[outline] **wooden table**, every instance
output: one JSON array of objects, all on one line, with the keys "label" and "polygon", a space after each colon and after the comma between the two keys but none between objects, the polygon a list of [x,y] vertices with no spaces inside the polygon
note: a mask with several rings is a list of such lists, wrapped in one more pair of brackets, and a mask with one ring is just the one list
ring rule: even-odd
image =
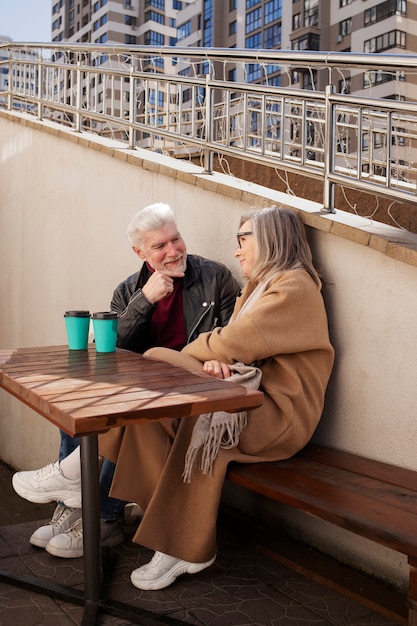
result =
[{"label": "wooden table", "polygon": [[156,623],[149,612],[136,608],[133,614],[123,605],[101,598],[102,576],[100,525],[98,448],[98,434],[118,426],[138,423],[144,420],[157,420],[165,418],[184,418],[218,410],[234,411],[254,408],[262,404],[264,394],[202,374],[198,375],[172,365],[121,349],[113,353],[97,354],[94,345],[90,345],[87,351],[71,351],[65,346],[53,346],[12,350],[0,350],[0,387],[11,394],[52,423],[71,435],[80,437],[81,456],[83,537],[84,545],[84,595],[77,590],[34,579],[28,579],[6,572],[0,572],[0,580],[17,583],[56,597],[85,605],[82,625],[95,624],[99,610],[129,618],[140,623]]}]

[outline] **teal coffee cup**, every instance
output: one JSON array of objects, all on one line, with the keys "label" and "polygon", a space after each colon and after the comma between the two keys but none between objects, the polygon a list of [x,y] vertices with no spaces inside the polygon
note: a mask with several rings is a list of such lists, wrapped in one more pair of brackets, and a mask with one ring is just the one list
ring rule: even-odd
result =
[{"label": "teal coffee cup", "polygon": [[65,320],[68,344],[70,350],[86,350],[88,346],[88,341],[90,321],[90,312],[81,310],[66,311],[64,315]]},{"label": "teal coffee cup", "polygon": [[114,352],[116,348],[117,339],[118,317],[117,313],[110,311],[108,312],[97,312],[92,314],[92,322],[93,326],[96,349],[97,352],[102,353]]}]

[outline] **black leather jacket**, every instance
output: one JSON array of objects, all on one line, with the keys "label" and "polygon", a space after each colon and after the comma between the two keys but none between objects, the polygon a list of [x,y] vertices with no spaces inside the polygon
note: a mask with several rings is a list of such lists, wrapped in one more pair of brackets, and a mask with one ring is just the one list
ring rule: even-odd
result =
[{"label": "black leather jacket", "polygon": [[[194,255],[187,255],[187,264],[184,279],[183,304],[187,343],[196,338],[201,332],[210,331],[215,327],[226,325],[232,313],[236,298],[240,292],[240,287],[228,269],[222,264]],[[119,314],[118,337],[118,347],[141,353],[151,347],[151,337],[150,326],[153,313],[156,309],[156,305],[149,303],[143,295],[141,289],[150,276],[150,271],[144,263],[141,270],[129,277],[115,289],[111,303],[111,309]]]}]

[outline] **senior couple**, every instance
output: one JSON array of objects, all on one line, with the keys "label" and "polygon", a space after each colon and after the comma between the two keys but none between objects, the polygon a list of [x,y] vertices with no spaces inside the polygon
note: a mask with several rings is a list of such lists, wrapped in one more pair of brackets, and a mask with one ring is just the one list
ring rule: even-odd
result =
[{"label": "senior couple", "polygon": [[[125,502],[138,503],[144,512],[133,541],[155,551],[151,561],[131,572],[131,582],[140,589],[155,590],[170,586],[180,574],[201,572],[215,561],[216,553],[216,523],[223,482],[229,462],[261,462],[290,458],[309,441],[321,416],[325,392],[333,364],[334,353],[329,339],[327,317],[321,293],[321,282],[313,263],[302,222],[294,212],[278,207],[256,210],[242,218],[237,234],[237,247],[235,251],[245,282],[241,295],[239,286],[225,266],[187,253],[172,208],[159,202],[144,208],[135,215],[128,227],[128,236],[133,250],[143,262],[141,270],[119,285],[112,296],[111,309],[119,313],[118,346],[163,360],[196,372],[204,372],[233,384],[245,366],[250,366],[264,395],[263,406],[246,413],[243,420],[234,424],[234,440],[226,436],[227,424],[208,465],[202,462],[201,449],[191,449],[202,418],[170,419],[113,429],[99,436],[99,451],[104,460],[100,478],[102,545],[112,546],[124,540],[122,521]],[[17,493],[32,502],[58,502],[51,523],[36,530],[29,541],[57,556],[77,557],[82,555],[80,456],[78,442],[61,432],[60,459],[40,470],[18,472],[13,477],[13,486]]]}]

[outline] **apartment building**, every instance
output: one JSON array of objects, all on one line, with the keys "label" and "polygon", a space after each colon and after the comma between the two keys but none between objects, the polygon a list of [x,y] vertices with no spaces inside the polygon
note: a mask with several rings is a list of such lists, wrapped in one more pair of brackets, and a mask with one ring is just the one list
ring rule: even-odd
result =
[{"label": "apartment building", "polygon": [[[348,51],[358,53],[390,52],[399,54],[417,51],[417,0],[247,0],[58,0],[52,6],[52,41],[63,41],[135,45],[213,47],[260,49],[285,49],[315,51]],[[365,75],[348,71],[340,78],[339,91],[367,94],[371,87],[374,95],[393,98],[414,99],[416,79],[412,76],[374,71]],[[228,68],[227,79],[251,82],[266,82],[271,85],[291,84],[304,88],[322,88],[321,80],[327,80],[327,75],[321,77],[310,71],[293,71],[289,78],[287,72],[281,74],[280,66],[272,64],[265,68],[256,63]]]}]

